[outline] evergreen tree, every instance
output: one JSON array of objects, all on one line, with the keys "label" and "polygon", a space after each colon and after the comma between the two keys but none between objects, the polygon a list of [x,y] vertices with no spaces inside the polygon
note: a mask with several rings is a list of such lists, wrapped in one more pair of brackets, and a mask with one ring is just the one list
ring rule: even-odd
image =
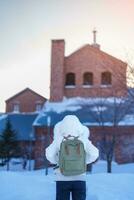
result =
[{"label": "evergreen tree", "polygon": [[9,162],[12,157],[15,156],[16,153],[18,149],[17,141],[17,137],[16,133],[12,128],[12,126],[9,120],[9,118],[6,123],[5,129],[3,131],[1,136],[0,137],[1,137],[0,150],[0,154],[4,161],[7,165],[7,170],[9,170]]}]

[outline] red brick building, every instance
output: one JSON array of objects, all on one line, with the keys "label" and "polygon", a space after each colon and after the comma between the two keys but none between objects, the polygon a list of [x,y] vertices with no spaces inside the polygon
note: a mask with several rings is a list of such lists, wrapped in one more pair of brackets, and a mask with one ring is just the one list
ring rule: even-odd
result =
[{"label": "red brick building", "polygon": [[6,121],[9,120],[12,126],[13,130],[15,130],[17,134],[17,140],[20,147],[21,152],[19,152],[21,156],[27,155],[27,158],[34,158],[35,144],[35,137],[32,125],[38,114],[42,109],[43,106],[47,99],[29,88],[25,88],[25,89],[6,100],[6,113],[2,114],[1,113],[0,122],[0,133],[1,135],[6,125]]},{"label": "red brick building", "polygon": [[105,96],[103,97],[112,96],[118,96],[118,97],[126,95],[127,90],[126,85],[126,72],[127,64],[120,60],[100,50],[100,46],[95,43],[92,45],[87,44],[79,49],[68,56],[65,56],[65,40],[52,40],[52,44],[51,67],[51,80],[50,101],[61,101],[65,95],[66,98],[79,96],[82,97],[88,97]]},{"label": "red brick building", "polygon": [[35,112],[39,112],[42,108],[47,99],[44,97],[40,95],[32,90],[28,88],[27,88],[23,90],[6,100],[6,113],[14,112],[15,113],[26,113]]},{"label": "red brick building", "polygon": [[[37,118],[34,123],[36,137],[35,148],[35,169],[42,168],[46,163],[44,160],[44,152],[47,145],[52,141],[53,129],[54,125],[59,121],[62,120],[65,115],[72,114],[77,115],[81,122],[89,127],[91,135],[90,136],[94,144],[99,148],[101,154],[101,143],[105,135],[106,139],[110,141],[114,134],[116,137],[116,142],[114,152],[114,159],[117,163],[134,162],[134,123],[127,125],[125,121],[127,117],[133,114],[129,103],[125,100],[120,99],[128,99],[128,90],[126,80],[126,76],[127,64],[124,62],[102,51],[96,41],[96,31],[94,31],[94,40],[92,45],[89,44],[85,45],[68,56],[65,56],[65,40],[52,40],[51,65],[51,74],[50,97],[50,102],[46,105],[46,109]],[[112,98],[112,103],[109,104],[108,96]],[[99,98],[100,102],[97,102]],[[51,121],[47,120],[51,118]]]}]

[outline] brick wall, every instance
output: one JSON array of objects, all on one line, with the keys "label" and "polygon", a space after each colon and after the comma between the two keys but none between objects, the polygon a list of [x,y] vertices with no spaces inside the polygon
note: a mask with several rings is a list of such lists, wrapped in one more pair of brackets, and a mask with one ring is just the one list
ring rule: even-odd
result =
[{"label": "brick wall", "polygon": [[[126,83],[126,64],[119,60],[103,52],[97,48],[93,47],[90,45],[86,45],[82,48],[68,56],[69,57],[64,57],[64,41],[54,41],[52,44],[52,50],[51,73],[51,101],[58,101],[62,100],[63,96],[70,97],[74,97],[79,96],[83,97],[110,96],[125,96],[127,92]],[[101,85],[101,73],[109,70],[112,76],[112,84],[106,87]],[[69,88],[65,87],[65,80],[66,74],[71,72],[75,74],[76,80],[76,84],[74,88]],[[86,88],[83,87],[83,74],[86,72],[93,72],[93,86]]]},{"label": "brick wall", "polygon": [[41,97],[41,96],[36,94],[29,90],[26,90],[26,91],[20,94],[21,95],[16,95],[15,97],[10,99],[7,101],[6,102],[6,112],[13,112],[14,108],[14,106],[17,102],[18,103],[20,110],[20,112],[35,112],[36,110],[36,106],[39,101],[43,107],[44,101],[45,103],[45,98]]},{"label": "brick wall", "polygon": [[[71,97],[80,96],[84,97],[105,96],[124,96],[126,93],[126,75],[125,77],[126,71],[126,66],[122,64],[124,63],[119,62],[115,59],[105,55],[105,54],[102,56],[99,49],[94,48],[87,45],[81,50],[73,54],[65,59],[65,75],[69,72],[71,72],[75,73],[76,77],[76,86],[73,90],[73,88],[67,89],[69,88],[65,88],[64,92],[66,97]],[[83,76],[84,72],[92,72],[93,74],[93,84],[94,85],[89,88],[83,88]],[[112,85],[105,87],[101,85],[101,73],[107,71],[108,71],[111,73],[112,77]]]},{"label": "brick wall", "polygon": [[[105,133],[108,141],[112,139],[112,136],[114,133],[115,137],[115,142],[114,155],[114,159],[118,164],[125,163],[134,162],[134,127],[127,127],[121,126],[123,127],[90,127],[90,138],[94,145],[95,145],[99,148],[98,144],[103,140],[103,137]],[[46,145],[44,142],[43,137],[46,137],[47,131],[48,131],[46,127],[36,127],[35,131],[36,133],[36,140],[37,138],[35,145],[35,169],[37,169],[41,168],[45,166],[44,161],[44,157],[45,147],[48,146],[48,142]],[[51,139],[53,130],[51,127]],[[51,141],[52,143],[52,138]]]},{"label": "brick wall", "polygon": [[21,157],[22,156],[26,155],[28,160],[29,159],[31,159],[29,158],[34,159],[35,157],[35,141],[30,142],[32,141],[19,141],[18,143],[20,150]]},{"label": "brick wall", "polygon": [[[49,129],[46,127],[35,127],[36,138],[35,147],[35,169],[39,169],[44,167],[48,165],[48,161],[46,160],[45,153],[45,149],[52,141],[52,129],[47,130]],[[48,134],[48,130],[50,134],[48,138],[47,132]]]},{"label": "brick wall", "polygon": [[120,126],[118,127],[94,127],[90,128],[91,134],[91,139],[96,145],[100,140],[101,142],[105,133],[106,135],[108,140],[110,140],[112,139],[112,135],[115,135],[115,141],[114,156],[114,160],[119,164],[125,163],[129,163],[134,162],[134,126]]}]

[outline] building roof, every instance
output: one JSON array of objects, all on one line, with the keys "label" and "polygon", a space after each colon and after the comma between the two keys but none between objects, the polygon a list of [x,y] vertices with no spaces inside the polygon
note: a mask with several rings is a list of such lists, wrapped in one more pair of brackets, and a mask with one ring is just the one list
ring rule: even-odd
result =
[{"label": "building roof", "polygon": [[65,115],[75,115],[79,118],[81,122],[88,126],[101,126],[105,125],[106,126],[121,125],[125,126],[126,125],[134,125],[134,109],[133,105],[134,103],[134,99],[129,98],[131,97],[121,98],[110,97],[108,98],[86,98],[77,97],[73,98],[65,99],[61,102],[46,102],[44,109],[43,109],[35,120],[33,124],[35,126],[48,126],[48,115],[51,119],[50,125],[53,126],[59,121],[63,119]]},{"label": "building roof", "polygon": [[83,51],[84,52],[86,49],[89,53],[90,56],[91,51],[95,56],[95,60],[97,57],[101,59],[99,60],[108,61],[115,62],[121,64],[125,66],[127,66],[127,63],[107,53],[98,48],[93,46],[94,45],[87,44],[83,46],[66,57],[67,59],[70,58],[71,58],[79,53],[81,57]]},{"label": "building roof", "polygon": [[39,96],[44,99],[45,102],[47,99],[41,95],[37,93],[31,89],[27,87],[28,88],[26,88],[23,90],[14,95],[6,100],[6,102],[7,102],[15,98],[28,91],[32,92],[34,94]]},{"label": "building roof", "polygon": [[6,122],[8,118],[10,122],[14,131],[16,131],[17,135],[17,140],[21,141],[26,140],[30,140],[31,134],[31,133],[33,134],[33,138],[31,139],[34,139],[34,132],[32,126],[33,122],[37,116],[37,114],[36,113],[28,114],[16,114],[10,113],[12,114],[4,114],[0,115],[0,133],[1,135],[3,130],[4,130],[6,123]]}]

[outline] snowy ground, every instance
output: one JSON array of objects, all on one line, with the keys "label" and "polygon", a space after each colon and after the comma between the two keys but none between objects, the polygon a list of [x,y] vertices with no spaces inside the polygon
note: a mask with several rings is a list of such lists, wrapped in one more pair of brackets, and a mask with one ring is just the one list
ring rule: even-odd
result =
[{"label": "snowy ground", "polygon": [[[21,165],[17,165],[11,164],[11,171],[6,171],[4,168],[0,167],[0,199],[3,200],[55,200],[55,184],[54,177],[52,169],[49,169],[49,173],[46,177],[45,170],[30,171],[26,170],[26,171],[22,170]],[[113,174],[106,174],[106,163],[101,161],[94,165],[92,174],[87,175],[87,200],[134,200],[134,188],[133,190],[134,182],[134,164],[118,165],[115,163],[113,163]],[[29,169],[28,165],[26,169]]]}]

